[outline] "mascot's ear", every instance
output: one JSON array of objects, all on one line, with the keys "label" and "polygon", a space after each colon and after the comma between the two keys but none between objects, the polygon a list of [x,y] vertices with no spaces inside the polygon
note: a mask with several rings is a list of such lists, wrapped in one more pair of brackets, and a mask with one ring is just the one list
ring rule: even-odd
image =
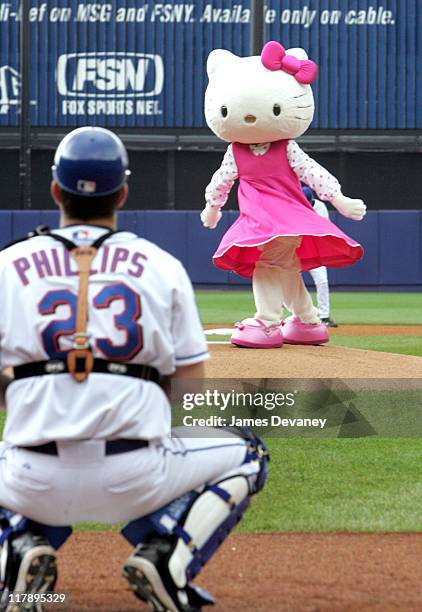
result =
[{"label": "mascot's ear", "polygon": [[237,56],[226,50],[220,49],[216,49],[211,52],[208,57],[207,62],[207,72],[208,76],[212,76],[219,68],[234,62],[237,58]]},{"label": "mascot's ear", "polygon": [[300,60],[307,60],[308,56],[305,50],[301,48],[292,48],[286,50],[286,54],[289,55],[293,56]]}]

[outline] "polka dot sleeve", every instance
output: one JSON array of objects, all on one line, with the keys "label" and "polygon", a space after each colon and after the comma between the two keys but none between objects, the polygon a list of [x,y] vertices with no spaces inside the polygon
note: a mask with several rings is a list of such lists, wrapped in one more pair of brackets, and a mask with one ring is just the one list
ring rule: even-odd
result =
[{"label": "polka dot sleeve", "polygon": [[331,202],[335,197],[341,193],[341,186],[336,178],[332,175],[323,167],[305,153],[294,140],[290,140],[287,147],[287,153],[289,164],[298,177],[300,181],[304,183],[314,190],[320,200]]},{"label": "polka dot sleeve", "polygon": [[205,197],[207,205],[212,207],[221,208],[226,202],[230,191],[234,182],[238,177],[238,171],[232,149],[232,145],[229,145],[223,159],[222,165],[220,167],[214,174],[210,182],[205,191]]}]

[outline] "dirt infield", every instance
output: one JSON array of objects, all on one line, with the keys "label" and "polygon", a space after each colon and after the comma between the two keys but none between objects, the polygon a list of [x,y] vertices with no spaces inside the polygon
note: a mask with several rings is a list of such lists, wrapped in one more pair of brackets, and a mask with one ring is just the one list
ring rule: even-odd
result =
[{"label": "dirt infield", "polygon": [[[392,611],[415,612],[422,610],[422,534],[268,534],[264,535],[234,535],[222,548],[200,577],[198,584],[207,588],[217,597],[215,612],[242,612],[251,610],[261,612],[384,612]],[[132,612],[149,609],[135,599],[121,575],[121,565],[131,549],[118,534],[78,533],[66,544],[59,558],[60,576],[57,588],[69,593],[70,605],[65,608],[67,612],[81,612],[95,609],[102,612]]]},{"label": "dirt infield", "polygon": [[226,344],[210,345],[211,359],[206,365],[206,376],[211,378],[347,378],[422,378],[422,357],[411,356],[326,345],[322,346],[299,346],[285,345],[280,349],[265,350],[257,349],[242,349]]},{"label": "dirt infield", "polygon": [[[332,346],[328,344],[320,347],[284,345],[282,349],[265,350],[236,348],[226,343],[209,345],[212,358],[207,365],[207,377],[214,378],[335,378],[422,378],[422,357],[410,356],[391,353]],[[328,330],[331,336],[353,336],[357,335],[378,336],[422,336],[422,325],[341,325],[340,327]],[[207,330],[214,329],[232,329],[231,324],[205,325]]]}]

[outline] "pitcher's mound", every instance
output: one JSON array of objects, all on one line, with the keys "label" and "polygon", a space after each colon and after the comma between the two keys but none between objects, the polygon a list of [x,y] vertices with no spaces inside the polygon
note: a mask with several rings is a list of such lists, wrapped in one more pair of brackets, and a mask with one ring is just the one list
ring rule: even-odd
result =
[{"label": "pitcher's mound", "polygon": [[326,345],[320,346],[299,346],[285,345],[280,349],[244,349],[235,347],[229,344],[210,344],[211,359],[206,365],[206,377],[211,378],[354,378],[422,378],[422,357],[411,356]]}]

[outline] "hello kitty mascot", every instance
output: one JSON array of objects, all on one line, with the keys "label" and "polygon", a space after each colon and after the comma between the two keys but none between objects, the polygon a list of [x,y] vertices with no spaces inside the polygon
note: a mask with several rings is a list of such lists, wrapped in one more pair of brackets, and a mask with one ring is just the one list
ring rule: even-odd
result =
[{"label": "hello kitty mascot", "polygon": [[[321,266],[339,267],[353,264],[363,256],[363,248],[329,221],[316,213],[302,192],[300,182],[308,184],[322,201],[328,201],[347,218],[361,220],[367,210],[362,200],[348,198],[342,194],[340,184],[330,173],[304,153],[293,139],[305,133],[313,119],[314,101],[310,84],[317,76],[317,66],[302,49],[285,50],[279,42],[271,41],[264,46],[261,56],[240,58],[225,50],[212,50],[207,63],[209,82],[205,97],[205,114],[208,125],[217,136],[230,143],[221,166],[215,173],[206,190],[206,206],[200,217],[204,226],[213,229],[221,218],[221,208],[225,203],[234,181],[239,178],[238,201],[241,215],[225,234],[213,258],[214,264],[221,269],[233,271],[252,280],[256,311],[255,316],[236,324],[231,342],[239,346],[257,348],[273,348],[282,346],[283,342],[294,344],[321,344],[328,341],[327,327],[322,324],[302,279],[301,272]],[[292,317],[281,322],[283,304],[292,312]]]}]

